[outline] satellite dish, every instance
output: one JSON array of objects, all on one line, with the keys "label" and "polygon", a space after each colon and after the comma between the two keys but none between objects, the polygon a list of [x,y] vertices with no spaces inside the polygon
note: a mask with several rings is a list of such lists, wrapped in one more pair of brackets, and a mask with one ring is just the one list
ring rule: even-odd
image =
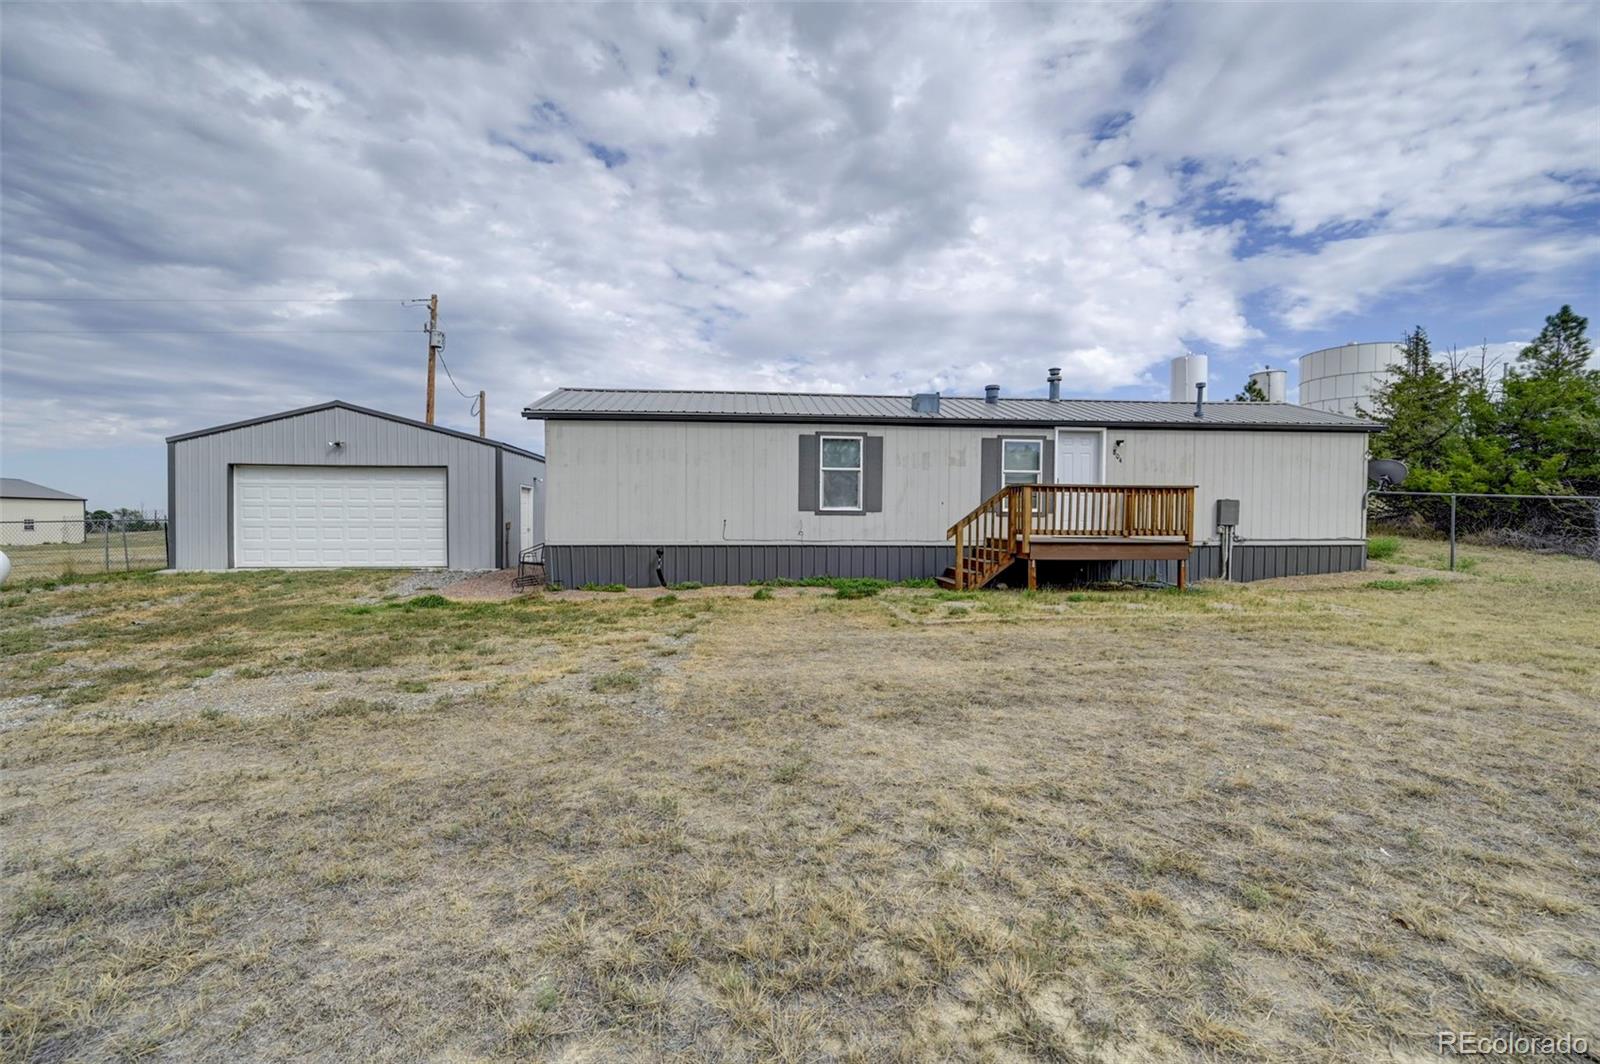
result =
[{"label": "satellite dish", "polygon": [[1407,466],[1402,461],[1382,459],[1375,459],[1368,462],[1368,478],[1383,488],[1397,486],[1403,483],[1408,473]]}]

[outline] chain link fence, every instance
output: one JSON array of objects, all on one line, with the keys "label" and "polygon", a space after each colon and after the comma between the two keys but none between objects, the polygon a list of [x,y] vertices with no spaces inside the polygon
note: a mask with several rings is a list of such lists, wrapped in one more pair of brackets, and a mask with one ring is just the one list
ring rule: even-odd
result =
[{"label": "chain link fence", "polygon": [[1426,538],[1446,539],[1450,542],[1452,566],[1457,542],[1575,555],[1600,561],[1600,496],[1564,496],[1419,492],[1384,490],[1368,493],[1368,533],[1389,533]]},{"label": "chain link fence", "polygon": [[12,564],[10,582],[75,574],[163,569],[167,563],[167,520],[160,518],[130,517],[106,519],[38,520],[0,521],[0,547]]}]

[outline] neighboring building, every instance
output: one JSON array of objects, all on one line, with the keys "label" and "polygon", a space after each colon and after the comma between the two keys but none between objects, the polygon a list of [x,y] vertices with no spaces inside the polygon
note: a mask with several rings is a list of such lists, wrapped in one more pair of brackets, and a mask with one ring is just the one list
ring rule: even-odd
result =
[{"label": "neighboring building", "polygon": [[544,518],[544,460],[540,455],[503,443],[336,401],[168,437],[169,566],[183,569],[362,567],[485,569],[515,565],[519,551],[542,542]]},{"label": "neighboring building", "polygon": [[[524,409],[524,417],[545,420],[549,475],[546,561],[549,579],[571,586],[591,582],[653,583],[658,551],[664,579],[721,583],[816,575],[922,578],[948,574],[957,556],[949,531],[1007,484],[1154,486],[1148,499],[1132,490],[1040,491],[1058,511],[1033,534],[1057,547],[1100,525],[1107,514],[1064,516],[1062,509],[1087,501],[1115,510],[1116,535],[1047,557],[1096,562],[1099,575],[1177,578],[1180,557],[1200,579],[1221,573],[1218,500],[1239,500],[1228,569],[1235,579],[1362,568],[1366,551],[1362,509],[1370,422],[1286,404],[1220,403],[1165,402],[1039,399],[973,398],[625,390],[559,389]],[[1172,508],[1164,493],[1192,489],[1193,522],[1162,544],[1139,507]]]},{"label": "neighboring building", "polygon": [[85,499],[68,493],[17,478],[0,478],[0,545],[22,546],[47,543],[81,543],[85,537]]},{"label": "neighboring building", "polygon": [[1391,369],[1404,363],[1404,347],[1393,342],[1352,343],[1316,351],[1301,356],[1299,360],[1299,405],[1356,417],[1358,407],[1371,414],[1370,394]]}]

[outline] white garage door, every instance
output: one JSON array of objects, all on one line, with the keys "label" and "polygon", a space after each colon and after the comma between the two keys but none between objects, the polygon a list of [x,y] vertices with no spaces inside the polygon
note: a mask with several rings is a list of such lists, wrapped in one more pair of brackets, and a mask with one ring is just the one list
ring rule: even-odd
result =
[{"label": "white garage door", "polygon": [[292,466],[237,466],[234,471],[234,564],[238,567],[444,567],[447,563],[445,473],[444,469]]}]

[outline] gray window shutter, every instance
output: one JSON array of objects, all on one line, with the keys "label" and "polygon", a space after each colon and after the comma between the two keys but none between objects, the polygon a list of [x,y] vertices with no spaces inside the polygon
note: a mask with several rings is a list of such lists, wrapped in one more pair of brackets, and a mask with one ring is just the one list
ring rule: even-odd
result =
[{"label": "gray window shutter", "polygon": [[1055,483],[1054,463],[1055,455],[1055,446],[1054,441],[1047,437],[1043,440],[1042,455],[1041,482],[1046,483]]},{"label": "gray window shutter", "polygon": [[883,511],[883,436],[866,436],[864,440],[863,467],[863,510],[869,513]]},{"label": "gray window shutter", "polygon": [[1001,489],[1001,437],[989,437],[981,440],[981,496],[985,501]]},{"label": "gray window shutter", "polygon": [[819,437],[814,434],[799,435],[798,509],[805,512],[815,512],[819,506]]}]

